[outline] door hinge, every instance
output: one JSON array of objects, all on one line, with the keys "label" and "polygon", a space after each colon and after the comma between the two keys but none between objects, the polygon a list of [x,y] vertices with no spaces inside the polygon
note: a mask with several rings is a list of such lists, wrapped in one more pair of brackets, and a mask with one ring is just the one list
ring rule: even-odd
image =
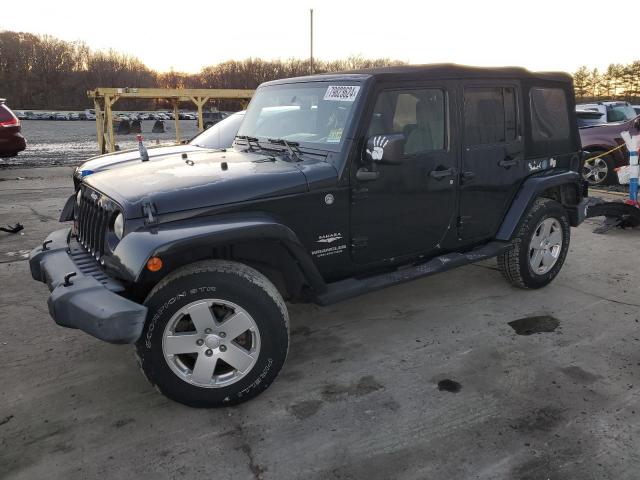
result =
[{"label": "door hinge", "polygon": [[369,190],[367,187],[363,187],[359,188],[353,188],[351,198],[353,203],[354,202],[360,200],[366,199],[368,198]]},{"label": "door hinge", "polygon": [[353,237],[351,241],[351,247],[353,250],[357,249],[366,248],[368,245],[368,237],[364,236],[360,236],[362,237]]},{"label": "door hinge", "polygon": [[463,229],[464,225],[468,223],[468,221],[473,217],[469,216],[458,216],[457,221],[457,226],[460,233]]}]

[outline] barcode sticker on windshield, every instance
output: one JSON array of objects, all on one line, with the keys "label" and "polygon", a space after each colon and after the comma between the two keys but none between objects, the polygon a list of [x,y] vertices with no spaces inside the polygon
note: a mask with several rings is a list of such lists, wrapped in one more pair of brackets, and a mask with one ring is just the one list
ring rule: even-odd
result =
[{"label": "barcode sticker on windshield", "polygon": [[340,101],[351,102],[355,101],[357,95],[360,88],[360,86],[329,86],[324,96],[324,101]]}]

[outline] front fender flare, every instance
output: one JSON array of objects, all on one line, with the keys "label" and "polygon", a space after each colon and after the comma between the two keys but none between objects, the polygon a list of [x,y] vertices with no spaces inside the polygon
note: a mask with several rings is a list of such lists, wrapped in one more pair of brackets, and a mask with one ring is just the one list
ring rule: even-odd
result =
[{"label": "front fender flare", "polygon": [[129,233],[120,241],[112,255],[105,258],[105,263],[126,281],[137,282],[141,277],[146,263],[150,257],[168,255],[172,253],[203,247],[212,247],[228,245],[238,242],[253,240],[275,240],[280,242],[288,251],[315,292],[322,292],[326,290],[326,284],[307,251],[292,230],[269,215],[258,213],[251,214],[235,214],[217,215],[216,217],[198,218],[158,225]]},{"label": "front fender flare", "polygon": [[547,189],[565,184],[575,184],[578,192],[582,192],[582,180],[579,173],[572,171],[556,172],[551,171],[531,176],[524,181],[514,199],[496,235],[497,240],[507,241],[511,240],[516,229],[527,210],[538,196]]}]

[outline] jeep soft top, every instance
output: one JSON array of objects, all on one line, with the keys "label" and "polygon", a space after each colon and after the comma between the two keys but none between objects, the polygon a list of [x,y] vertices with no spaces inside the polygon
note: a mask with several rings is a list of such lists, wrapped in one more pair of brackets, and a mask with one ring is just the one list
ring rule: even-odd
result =
[{"label": "jeep soft top", "polygon": [[502,273],[514,286],[537,289],[550,283],[560,271],[568,251],[571,229],[585,218],[585,189],[578,171],[582,159],[570,76],[560,73],[532,73],[520,68],[473,68],[448,64],[380,69],[277,80],[257,88],[232,148],[220,151],[186,152],[85,176],[74,201],[74,225],[53,233],[30,256],[32,276],[50,287],[49,309],[56,322],[114,343],[135,343],[144,373],[167,396],[192,406],[222,406],[244,401],[263,391],[275,378],[287,355],[289,328],[285,301],[326,304],[495,256]]}]

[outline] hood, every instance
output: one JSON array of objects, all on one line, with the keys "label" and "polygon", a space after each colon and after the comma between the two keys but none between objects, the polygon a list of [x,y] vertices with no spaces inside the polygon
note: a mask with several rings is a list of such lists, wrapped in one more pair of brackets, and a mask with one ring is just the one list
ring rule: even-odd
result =
[{"label": "hood", "polygon": [[304,192],[308,190],[306,178],[296,164],[265,155],[236,151],[201,151],[189,154],[186,160],[180,155],[171,155],[153,162],[138,162],[122,168],[106,170],[91,175],[84,180],[86,184],[113,199],[123,207],[125,218],[138,218],[143,216],[142,204],[151,201],[159,214],[163,214]]},{"label": "hood", "polygon": [[[79,166],[77,171],[88,170],[94,172],[98,172],[110,168],[122,166],[129,164],[141,163],[139,150],[137,148],[128,150],[115,152],[94,157]],[[156,160],[171,155],[180,154],[184,152],[203,151],[202,147],[188,144],[184,145],[158,146],[147,146],[149,160]]]}]

